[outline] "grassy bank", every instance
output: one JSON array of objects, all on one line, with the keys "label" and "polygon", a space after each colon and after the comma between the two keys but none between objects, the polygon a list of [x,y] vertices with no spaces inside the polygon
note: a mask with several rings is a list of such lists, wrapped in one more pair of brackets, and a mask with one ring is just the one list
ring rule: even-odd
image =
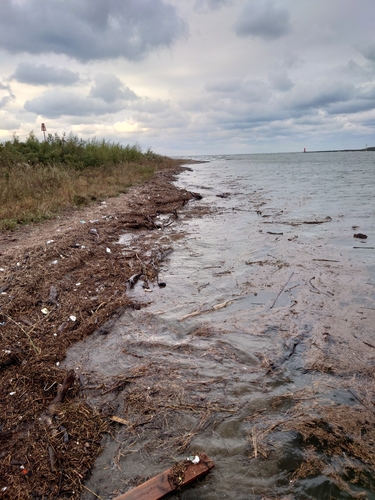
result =
[{"label": "grassy bank", "polygon": [[16,137],[0,145],[0,230],[13,229],[18,225],[50,218],[71,207],[86,205],[93,201],[124,192],[131,186],[143,182],[152,176],[156,170],[173,166],[174,161],[166,157],[157,155],[151,151],[142,152],[139,146],[124,146],[103,140],[83,140],[74,135],[48,136],[46,141],[40,141],[31,133],[27,140],[22,142]]}]

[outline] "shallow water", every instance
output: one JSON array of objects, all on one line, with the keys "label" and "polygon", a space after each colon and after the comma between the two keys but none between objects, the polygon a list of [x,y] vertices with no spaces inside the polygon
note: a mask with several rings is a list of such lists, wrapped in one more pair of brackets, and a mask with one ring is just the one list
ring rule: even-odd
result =
[{"label": "shallow water", "polygon": [[[187,448],[176,457],[180,459],[196,450],[205,451],[216,463],[215,469],[201,482],[171,498],[189,499],[324,498],[353,498],[354,492],[363,492],[367,498],[375,498],[372,480],[354,485],[345,480],[349,493],[327,474],[294,479],[292,474],[302,462],[303,448],[299,432],[277,428],[266,436],[262,434],[266,427],[285,419],[293,408],[292,395],[304,393],[313,413],[315,404],[358,405],[347,384],[338,383],[335,376],[311,368],[315,358],[314,344],[319,347],[320,335],[349,335],[352,327],[360,335],[373,335],[368,330],[370,315],[360,322],[375,306],[375,280],[374,251],[368,247],[375,246],[375,155],[371,152],[356,153],[244,155],[202,158],[209,162],[193,165],[179,176],[178,185],[204,196],[178,215],[178,223],[166,228],[160,236],[162,245],[175,248],[161,268],[159,279],[166,283],[166,288],[152,287],[152,293],[146,293],[139,282],[132,294],[149,304],[145,309],[125,313],[108,337],[94,336],[70,351],[66,366],[80,365],[93,378],[111,378],[146,362],[161,378],[150,375],[143,390],[157,392],[164,370],[166,383],[175,388],[173,399],[178,391],[180,404],[163,425],[186,437],[190,432],[193,437]],[[107,439],[107,448],[98,460],[88,487],[102,498],[113,498],[113,492],[126,490],[129,477],[151,476],[170,466],[173,453],[163,450],[163,438],[166,448],[170,436],[166,429],[163,437],[140,432],[132,450],[125,431],[119,428],[115,440]],[[127,391],[111,403],[119,414],[125,415]],[[180,411],[188,402],[200,401],[202,412]],[[147,233],[130,239],[126,235],[122,243],[137,246],[137,237],[146,238]],[[212,213],[202,216],[194,209],[207,205]],[[262,456],[262,438],[268,439],[268,452]],[[367,240],[353,239],[356,232],[368,234]],[[127,441],[127,452],[120,453],[121,443]],[[185,399],[184,388],[194,399]],[[350,363],[343,354],[342,363]],[[369,367],[373,360],[369,352]]]}]

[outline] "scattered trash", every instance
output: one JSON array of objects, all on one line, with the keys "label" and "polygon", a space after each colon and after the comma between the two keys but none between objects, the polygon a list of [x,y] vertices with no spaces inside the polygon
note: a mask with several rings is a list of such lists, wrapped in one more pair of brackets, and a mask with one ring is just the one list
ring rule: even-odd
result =
[{"label": "scattered trash", "polygon": [[94,235],[97,236],[98,241],[99,239],[99,235],[98,231],[95,228],[91,228],[93,229],[90,229],[89,233]]},{"label": "scattered trash", "polygon": [[77,318],[75,317],[77,316],[72,315],[70,316],[69,317],[72,322],[75,322]]},{"label": "scattered trash", "polygon": [[51,262],[52,265],[56,265],[58,262],[58,260],[55,260]]},{"label": "scattered trash", "polygon": [[53,239],[49,240],[46,242],[47,245],[52,243],[56,240],[51,240]]},{"label": "scattered trash", "polygon": [[194,464],[198,464],[200,461],[200,459],[198,455],[194,455],[196,456],[191,456],[187,458],[187,460]]},{"label": "scattered trash", "polygon": [[12,396],[16,394],[15,390],[14,392],[11,392],[8,394]]},{"label": "scattered trash", "polygon": [[0,272],[5,272],[5,269],[4,268],[0,268]]},{"label": "scattered trash", "polygon": [[57,299],[58,293],[56,288],[53,284],[52,286],[51,284],[50,291],[48,299],[48,303],[51,304],[58,305]]},{"label": "scattered trash", "polygon": [[147,292],[151,292],[153,291],[149,288],[144,288],[144,291]]},{"label": "scattered trash", "polygon": [[44,315],[48,315],[49,313],[48,309],[47,308],[43,308],[42,310],[41,308],[41,311]]},{"label": "scattered trash", "polygon": [[367,239],[367,235],[366,235],[362,233],[356,233],[355,235],[354,233],[354,238],[363,239]]},{"label": "scattered trash", "polygon": [[80,220],[80,221],[81,224],[85,224],[87,222],[83,220]]},{"label": "scattered trash", "polygon": [[111,253],[111,249],[107,247],[106,250],[107,253]]},{"label": "scattered trash", "polygon": [[97,223],[100,221],[97,219],[93,220],[90,220],[90,223]]}]

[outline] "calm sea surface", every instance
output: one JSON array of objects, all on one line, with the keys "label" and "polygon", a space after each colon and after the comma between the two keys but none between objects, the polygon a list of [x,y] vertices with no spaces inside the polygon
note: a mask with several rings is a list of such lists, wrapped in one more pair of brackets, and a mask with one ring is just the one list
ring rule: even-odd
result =
[{"label": "calm sea surface", "polygon": [[[169,428],[193,438],[185,454],[203,449],[216,463],[215,470],[201,482],[171,498],[187,500],[286,498],[291,499],[353,498],[354,492],[364,494],[364,498],[375,498],[373,479],[354,485],[341,478],[348,488],[340,486],[328,473],[294,480],[293,473],[301,464],[303,452],[298,433],[279,429],[276,424],[287,417],[294,408],[286,396],[315,388],[311,401],[311,410],[323,397],[335,404],[358,404],[345,389],[339,389],[326,373],[306,369],[309,338],[320,323],[329,329],[357,307],[375,308],[375,217],[375,152],[354,152],[350,153],[310,153],[212,156],[198,158],[206,163],[194,164],[179,175],[177,185],[202,195],[202,200],[191,202],[175,223],[164,228],[162,242],[175,249],[163,266],[160,277],[167,286],[145,294],[140,284],[134,291],[135,296],[150,302],[147,308],[124,315],[117,330],[101,352],[100,367],[91,367],[112,374],[117,363],[123,370],[142,357],[162,370],[173,367],[174,377],[170,384],[181,391],[180,407],[173,398],[177,418],[168,422]],[[111,482],[124,480],[124,472],[149,476],[161,470],[150,443],[146,452],[139,443],[131,456],[122,458],[120,473],[111,463],[116,444],[110,445],[98,463],[98,469],[111,469]],[[340,288],[342,278],[348,299],[325,313],[324,308],[333,297],[328,286]],[[110,490],[109,480],[103,480],[100,489],[94,475],[89,487],[101,496]],[[187,404],[183,394],[184,386],[190,395],[194,387],[194,398]],[[204,411],[190,412],[194,401]],[[355,233],[365,233],[368,239],[352,238]],[[132,352],[132,357],[124,357],[121,346]],[[130,236],[124,238],[124,244],[132,245]],[[165,433],[165,448],[169,444]]]}]

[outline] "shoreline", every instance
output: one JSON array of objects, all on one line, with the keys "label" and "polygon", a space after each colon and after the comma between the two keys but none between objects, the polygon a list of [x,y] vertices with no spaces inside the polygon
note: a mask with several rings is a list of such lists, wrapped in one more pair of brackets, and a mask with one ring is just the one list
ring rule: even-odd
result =
[{"label": "shoreline", "polygon": [[370,148],[358,149],[349,149],[329,150],[320,150],[309,151],[307,150],[302,152],[305,153],[330,153],[349,152],[360,152],[375,151],[375,147],[368,147]]},{"label": "shoreline", "polygon": [[[79,498],[83,483],[101,449],[101,435],[108,430],[108,419],[86,404],[80,395],[82,381],[77,372],[68,389],[65,400],[57,401],[58,387],[66,380],[67,372],[59,368],[68,348],[96,331],[107,332],[126,309],[138,309],[143,305],[127,296],[132,279],[143,277],[145,285],[158,279],[158,264],[164,258],[159,241],[165,222],[162,216],[170,218],[168,224],[173,224],[179,210],[197,195],[176,187],[171,183],[185,166],[157,172],[152,179],[122,195],[82,209],[75,210],[50,221],[22,228],[3,235],[0,246],[1,331],[0,350],[0,368],[2,376],[0,394],[2,399],[0,441],[7,442],[7,451],[1,452],[0,487],[4,498],[23,498],[32,495],[36,498],[51,498],[63,492],[73,499]],[[149,231],[150,237],[134,252],[131,247],[117,244],[119,237],[125,233],[134,235],[140,228]],[[26,484],[22,470],[29,471]],[[66,439],[60,439],[63,427]],[[78,446],[79,441],[88,446]]]}]

